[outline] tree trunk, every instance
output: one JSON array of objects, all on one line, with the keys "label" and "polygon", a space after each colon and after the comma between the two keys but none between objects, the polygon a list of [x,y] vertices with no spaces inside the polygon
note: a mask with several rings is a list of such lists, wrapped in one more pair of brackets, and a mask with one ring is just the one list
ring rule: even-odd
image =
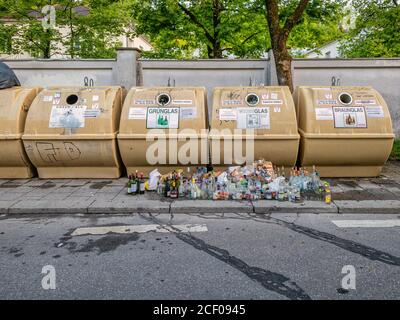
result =
[{"label": "tree trunk", "polygon": [[212,54],[214,59],[221,59],[223,58],[223,54],[220,42],[218,40],[213,43],[213,47]]},{"label": "tree trunk", "polygon": [[271,40],[271,44],[275,59],[278,81],[279,85],[288,86],[292,92],[294,91],[292,69],[292,58],[287,48],[287,41],[292,30],[299,22],[310,0],[300,0],[293,13],[287,18],[283,27],[280,26],[278,0],[265,0],[266,16]]},{"label": "tree trunk", "polygon": [[292,66],[292,58],[286,46],[286,41],[280,41],[277,45],[273,45],[272,49],[274,54],[278,81],[279,85],[284,86],[288,86],[293,93],[294,89],[293,83]]},{"label": "tree trunk", "polygon": [[46,30],[45,32],[46,34],[46,38],[45,36],[44,43],[45,41],[43,48],[43,58],[46,59],[50,59],[51,57],[51,40],[50,30]]},{"label": "tree trunk", "polygon": [[219,27],[221,22],[221,18],[222,8],[221,4],[219,0],[213,0],[213,44],[212,42],[213,50],[213,58],[216,59],[221,59],[223,58],[223,54],[220,39]]}]

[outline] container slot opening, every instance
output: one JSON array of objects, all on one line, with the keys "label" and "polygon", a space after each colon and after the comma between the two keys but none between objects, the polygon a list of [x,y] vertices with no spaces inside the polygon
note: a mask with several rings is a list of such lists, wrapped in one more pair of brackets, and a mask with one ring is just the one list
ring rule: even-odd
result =
[{"label": "container slot opening", "polygon": [[67,104],[72,105],[76,104],[77,103],[79,99],[77,95],[73,94],[71,95],[69,95],[66,100]]},{"label": "container slot opening", "polygon": [[345,105],[351,104],[353,100],[351,95],[347,93],[342,93],[339,95],[339,99],[342,104],[347,104]]},{"label": "container slot opening", "polygon": [[250,106],[254,106],[258,104],[259,102],[259,97],[255,94],[251,93],[246,96],[246,103]]},{"label": "container slot opening", "polygon": [[168,105],[171,101],[171,97],[167,94],[160,94],[157,99],[158,104],[162,106]]}]

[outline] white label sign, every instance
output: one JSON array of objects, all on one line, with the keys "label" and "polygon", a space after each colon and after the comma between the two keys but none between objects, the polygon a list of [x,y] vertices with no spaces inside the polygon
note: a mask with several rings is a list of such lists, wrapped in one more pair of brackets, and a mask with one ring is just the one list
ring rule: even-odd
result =
[{"label": "white label sign", "polygon": [[128,119],[131,120],[145,120],[146,118],[147,113],[147,109],[145,108],[130,108],[129,111]]},{"label": "white label sign", "polygon": [[222,105],[228,105],[226,106],[233,105],[243,105],[243,101],[241,100],[223,100],[222,103]]},{"label": "white label sign", "polygon": [[86,106],[62,106],[54,105],[52,109],[50,116],[49,124],[49,128],[85,128],[85,118]]},{"label": "white label sign", "polygon": [[149,99],[141,99],[137,100],[134,100],[134,104],[137,105],[154,105],[156,104],[155,100]]},{"label": "white label sign", "polygon": [[219,109],[219,120],[222,121],[236,121],[237,119],[237,113],[236,109],[231,108],[229,109]]},{"label": "white label sign", "polygon": [[373,99],[369,100],[357,100],[356,99],[355,104],[360,105],[376,105],[376,100],[372,100]]},{"label": "white label sign", "polygon": [[320,105],[337,105],[338,103],[338,101],[336,100],[317,100],[317,104]]},{"label": "white label sign", "polygon": [[197,118],[197,108],[195,107],[184,107],[180,108],[180,118],[183,119],[193,119]]},{"label": "white label sign", "polygon": [[367,128],[366,114],[364,107],[333,107],[334,118],[335,124],[335,128]]},{"label": "white label sign", "polygon": [[179,105],[191,105],[193,104],[193,100],[174,100],[173,99],[172,104]]},{"label": "white label sign", "polygon": [[147,129],[179,129],[180,112],[179,108],[173,107],[169,108],[161,107],[148,107],[147,110]]},{"label": "white label sign", "polygon": [[270,111],[268,106],[263,108],[241,108],[237,109],[238,113],[237,121],[237,129],[270,129]]},{"label": "white label sign", "polygon": [[332,108],[315,108],[316,120],[334,120],[333,112]]},{"label": "white label sign", "polygon": [[365,107],[366,112],[368,117],[371,118],[384,118],[384,112],[382,106],[369,106]]},{"label": "white label sign", "polygon": [[85,112],[84,117],[87,118],[98,118],[101,114],[101,110],[99,109],[87,109]]},{"label": "white label sign", "polygon": [[283,103],[283,101],[281,100],[262,100],[262,104],[265,105],[282,105]]},{"label": "white label sign", "polygon": [[53,96],[44,96],[43,99],[44,102],[52,102],[53,100]]}]

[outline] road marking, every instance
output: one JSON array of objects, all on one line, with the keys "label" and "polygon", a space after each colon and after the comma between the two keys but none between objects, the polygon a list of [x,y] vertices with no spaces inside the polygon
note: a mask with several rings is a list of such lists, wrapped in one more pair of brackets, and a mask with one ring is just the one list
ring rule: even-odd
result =
[{"label": "road marking", "polygon": [[338,220],[332,221],[337,227],[342,228],[381,228],[396,227],[400,227],[400,219],[394,219],[392,220]]},{"label": "road marking", "polygon": [[194,233],[203,232],[209,231],[206,225],[191,224],[187,224],[185,225],[142,225],[114,226],[94,227],[78,228],[71,234],[72,236],[93,235],[105,235],[109,233],[121,234],[142,233],[155,232],[159,233],[182,232]]}]

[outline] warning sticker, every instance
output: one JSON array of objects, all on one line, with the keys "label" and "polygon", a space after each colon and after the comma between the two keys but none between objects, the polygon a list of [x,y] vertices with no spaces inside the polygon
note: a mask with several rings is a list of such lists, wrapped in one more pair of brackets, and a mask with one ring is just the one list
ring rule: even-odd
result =
[{"label": "warning sticker", "polygon": [[364,107],[333,107],[334,118],[335,128],[367,128],[366,114]]},{"label": "warning sticker", "polygon": [[237,111],[238,110],[230,108],[232,109],[219,109],[219,120],[222,121],[236,121],[237,119]]},{"label": "warning sticker", "polygon": [[270,129],[270,111],[268,106],[263,108],[241,108],[237,109],[238,114],[237,115],[237,129]]},{"label": "warning sticker", "polygon": [[367,115],[368,118],[384,118],[384,112],[382,106],[367,106],[365,108]]},{"label": "warning sticker", "polygon": [[181,107],[180,110],[180,118],[183,119],[193,119],[197,118],[197,108],[195,107]]},{"label": "warning sticker", "polygon": [[85,118],[86,106],[62,106],[54,105],[51,112],[50,117],[49,124],[49,128],[85,128]]},{"label": "warning sticker", "polygon": [[316,120],[334,120],[333,112],[332,108],[315,108]]},{"label": "warning sticker", "polygon": [[129,111],[128,119],[131,120],[146,120],[147,110],[146,108],[130,108]]},{"label": "warning sticker", "polygon": [[179,108],[174,107],[168,108],[162,107],[148,107],[147,110],[147,129],[179,129],[180,112]]}]

